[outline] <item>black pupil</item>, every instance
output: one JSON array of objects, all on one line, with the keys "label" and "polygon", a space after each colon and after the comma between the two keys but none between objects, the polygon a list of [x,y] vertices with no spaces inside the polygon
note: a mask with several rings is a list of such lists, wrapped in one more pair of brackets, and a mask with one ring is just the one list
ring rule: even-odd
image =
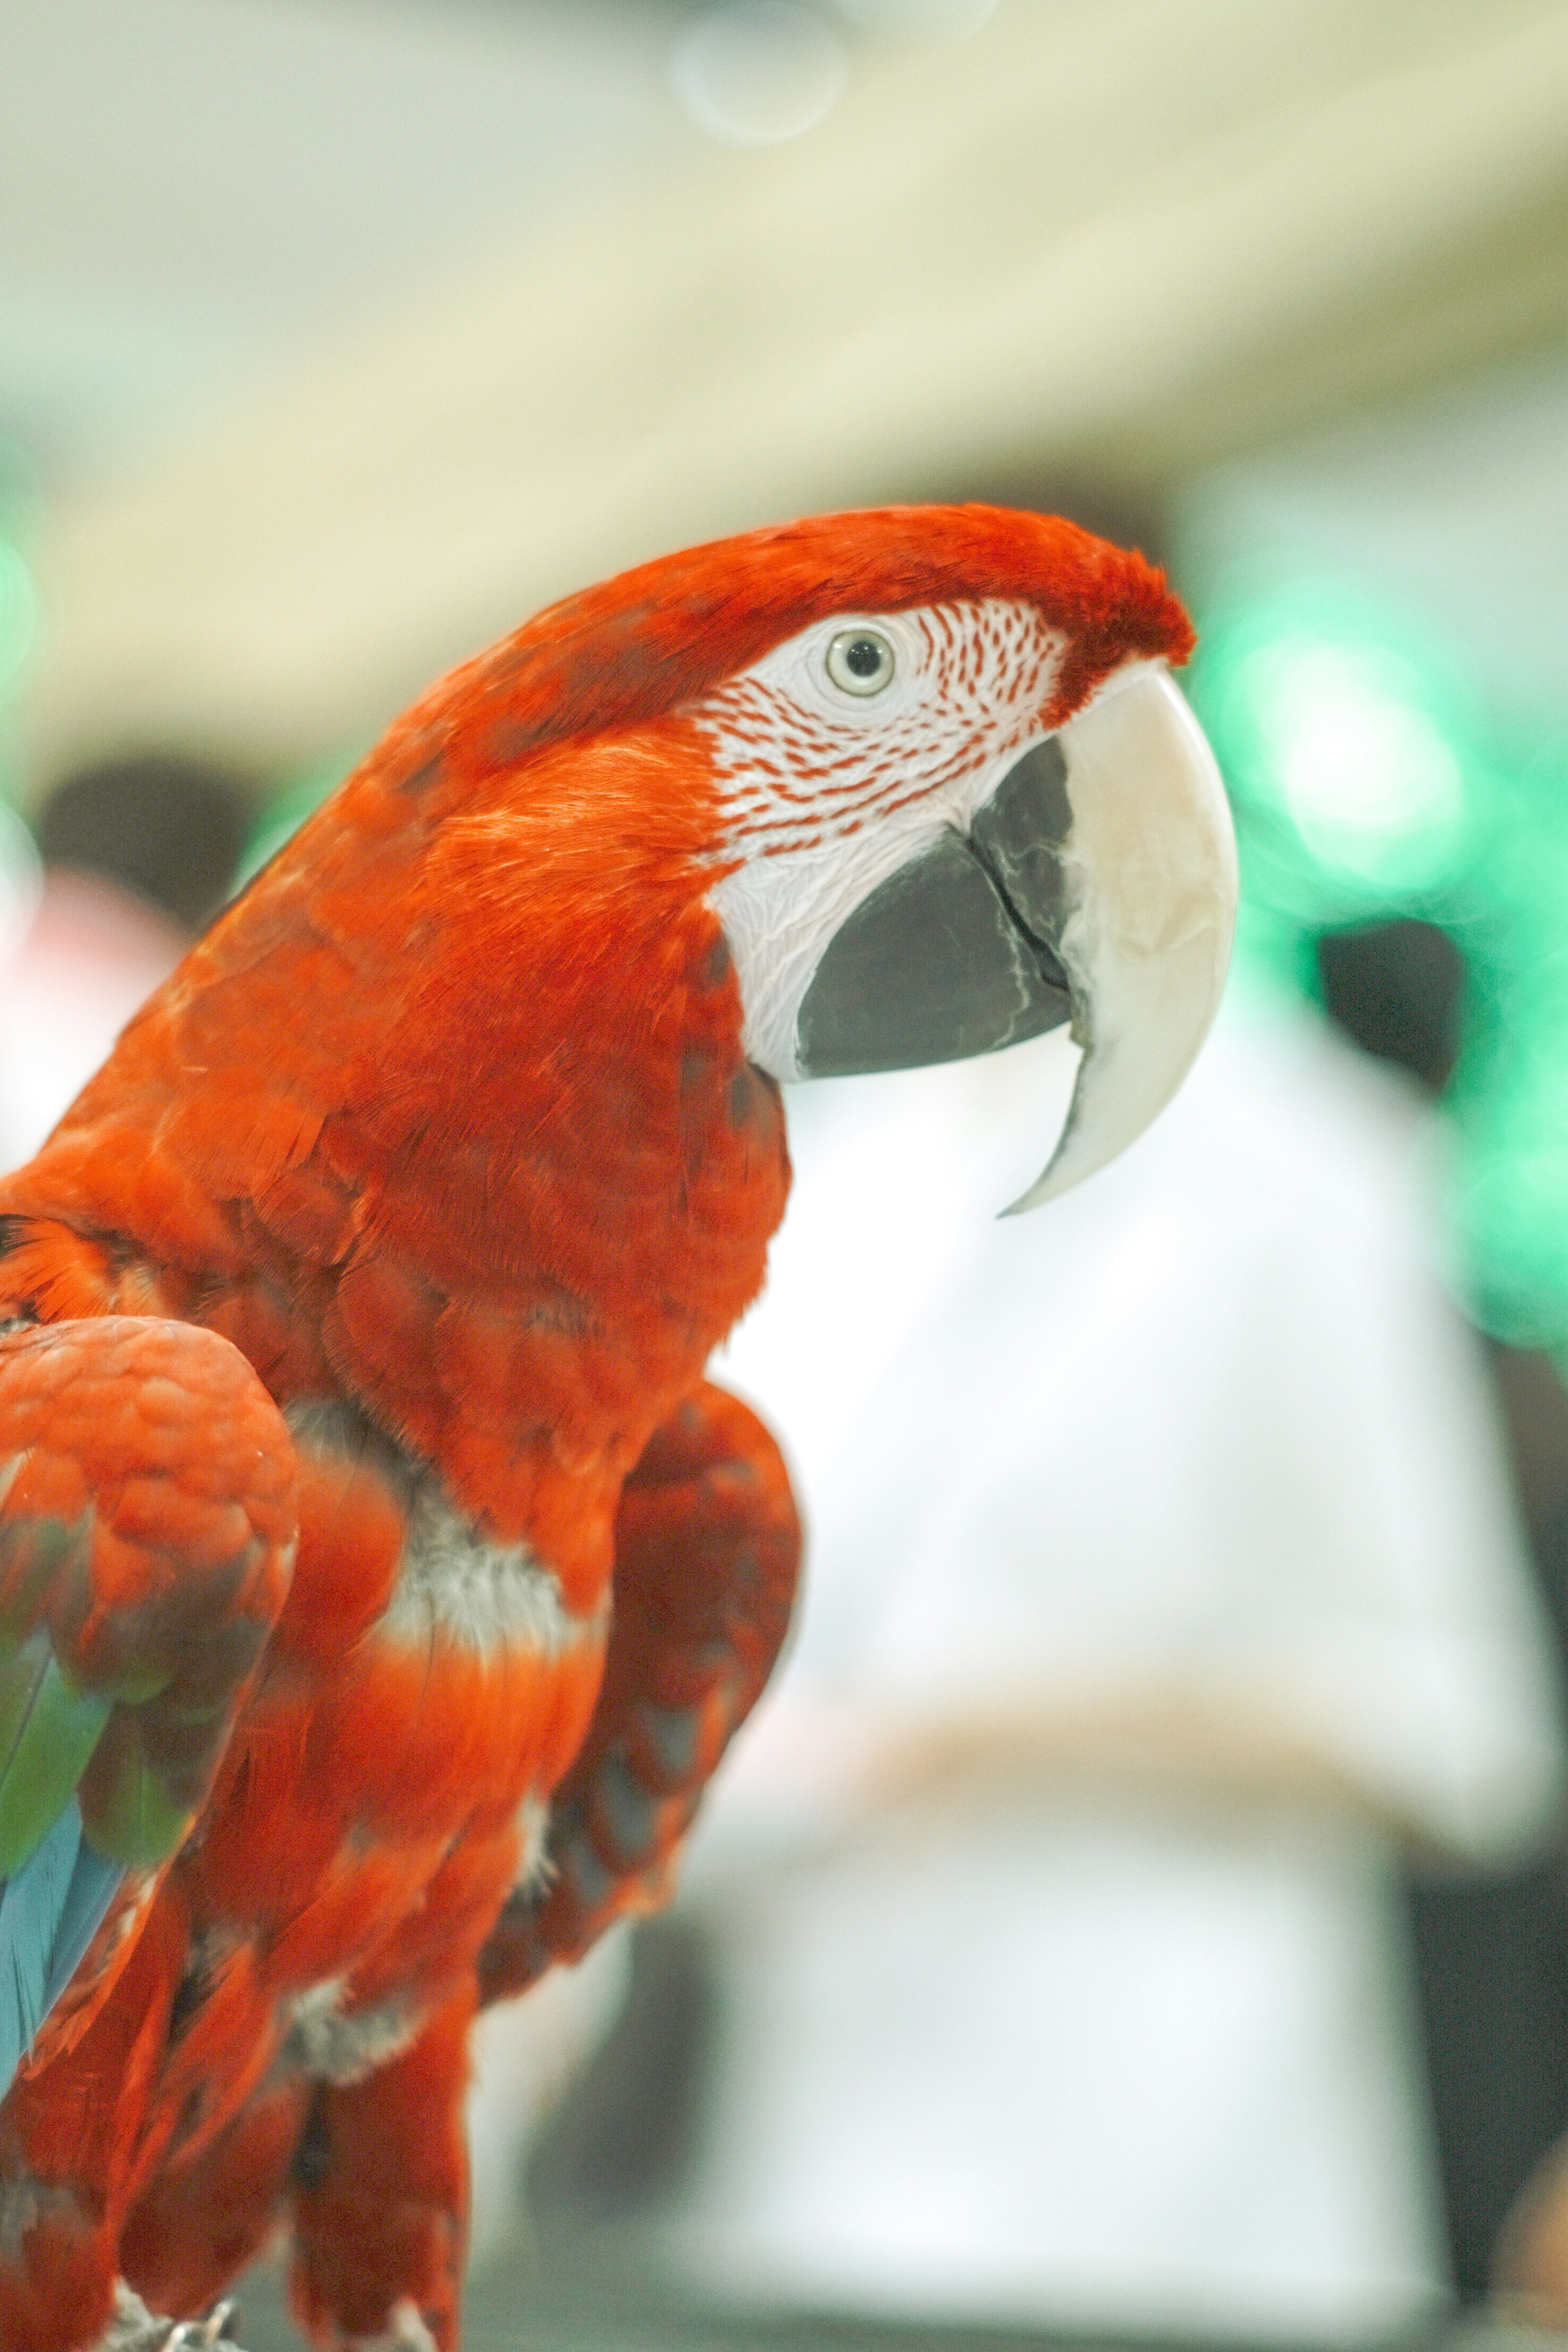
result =
[{"label": "black pupil", "polygon": [[859,678],[868,678],[876,675],[884,663],[884,651],[879,641],[868,637],[853,639],[844,651],[844,660],[850,673]]}]

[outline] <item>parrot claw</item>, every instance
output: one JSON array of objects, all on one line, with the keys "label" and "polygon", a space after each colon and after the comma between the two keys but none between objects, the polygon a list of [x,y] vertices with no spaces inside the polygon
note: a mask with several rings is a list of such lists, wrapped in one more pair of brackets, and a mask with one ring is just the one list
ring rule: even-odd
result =
[{"label": "parrot claw", "polygon": [[197,2322],[182,2322],[173,2326],[163,2341],[163,2352],[211,2352],[211,2347],[229,2347],[237,2352],[228,2325],[237,2316],[237,2307],[231,2300],[225,2300],[216,2305],[204,2320]]},{"label": "parrot claw", "polygon": [[411,2298],[404,2298],[387,2314],[387,2329],[373,2337],[356,2337],[349,2340],[344,2352],[437,2352],[437,2342]]},{"label": "parrot claw", "polygon": [[116,2286],[114,2311],[109,2329],[100,2341],[97,2352],[213,2352],[213,2347],[222,2347],[222,2352],[240,2352],[228,2329],[238,2310],[233,2301],[222,2301],[201,2321],[172,2322],[150,2313],[139,2296],[121,2283]]}]

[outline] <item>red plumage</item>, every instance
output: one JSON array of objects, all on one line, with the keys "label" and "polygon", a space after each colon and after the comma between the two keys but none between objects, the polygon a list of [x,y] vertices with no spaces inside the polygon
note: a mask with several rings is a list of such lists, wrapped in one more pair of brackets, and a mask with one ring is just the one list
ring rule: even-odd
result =
[{"label": "red plumage", "polygon": [[[36,1323],[164,1349],[176,1391],[207,1402],[226,1573],[249,1544],[266,1604],[233,1599],[237,1618],[272,1629],[259,1661],[236,1654],[169,1799],[202,1809],[173,1863],[133,1874],[0,2114],[0,2342],[62,2352],[102,2329],[116,2269],[162,2310],[200,2311],[287,2210],[294,2224],[299,2310],[324,2342],[375,2332],[406,2299],[444,2350],[456,2344],[466,2181],[459,2123],[466,2032],[475,2006],[583,1948],[616,1913],[657,1898],[703,1782],[764,1679],[787,1619],[799,1535],[779,1454],[750,1412],[701,1383],[707,1355],[757,1291],[789,1177],[778,1088],[746,1060],[737,975],[706,892],[736,862],[693,700],[815,619],[984,595],[1030,601],[1066,640],[1047,724],[1130,654],[1184,657],[1187,625],[1155,572],[1062,523],[978,508],[818,519],[670,558],[559,604],[430,691],[224,915],[140,1015],[32,1164],[0,1183],[0,1311],[25,1328],[0,1346],[0,1454],[35,1444],[4,1391]],[[74,1449],[64,1517],[93,1527],[96,1606],[140,1667],[154,1587],[189,1633],[205,1538],[193,1499],[114,1415]],[[495,1608],[495,1561],[549,1571],[562,1613],[531,1637],[478,1639],[460,1610]],[[12,1622],[42,1556],[26,1496],[0,1561],[0,1616]],[[516,1882],[533,1806],[552,1792],[552,1883]],[[218,1428],[251,1426],[260,1533],[243,1517],[247,1478],[218,1467]],[[411,1529],[468,1599],[432,1598],[409,1570]],[[138,1554],[115,1534],[134,1500]]]}]

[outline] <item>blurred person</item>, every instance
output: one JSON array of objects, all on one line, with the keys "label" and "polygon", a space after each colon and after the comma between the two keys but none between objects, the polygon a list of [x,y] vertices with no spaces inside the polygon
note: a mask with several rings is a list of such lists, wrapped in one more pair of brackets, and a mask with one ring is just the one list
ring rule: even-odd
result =
[{"label": "blurred person", "polygon": [[653,2219],[657,2253],[705,2295],[931,2319],[1357,2337],[1409,2325],[1445,2296],[1447,2269],[1397,1874],[1411,1847],[1487,1862],[1539,1841],[1557,1813],[1563,1767],[1551,1678],[1478,1349],[1431,1269],[1430,1127],[1422,1101],[1298,1009],[1233,1003],[1179,1100],[1119,1168],[1042,1216],[977,1228],[948,1194],[984,1160],[993,1207],[1013,1196],[1040,1139],[1025,1105],[1063,1049],[1051,1038],[983,1065],[823,1089],[795,1110],[796,1192],[767,1298],[734,1339],[724,1371],[794,1432],[814,1535],[804,1629],[778,1694],[738,1754],[691,1859],[684,1921],[705,1937],[713,1986],[685,2187]]},{"label": "blurred person", "polygon": [[[1453,2281],[1465,2302],[1483,2300],[1499,2269],[1516,2292],[1515,2267],[1537,2232],[1521,2231],[1522,2217],[1547,2210],[1541,2191],[1553,2171],[1549,2152],[1568,2122],[1568,1858],[1558,1838],[1546,1852],[1480,1864],[1417,1850],[1407,1857],[1404,1883]],[[1452,938],[1430,923],[1405,918],[1330,934],[1317,940],[1314,957],[1329,1017],[1365,1052],[1402,1071],[1434,1097],[1446,1087],[1459,1056],[1464,961]],[[1568,1394],[1547,1354],[1489,1339],[1485,1352],[1531,1563],[1553,1642],[1560,1686],[1568,1679]]]},{"label": "blurred person", "polygon": [[38,845],[47,866],[97,875],[156,908],[188,934],[201,931],[226,897],[258,796],[254,781],[223,762],[166,751],[121,755],[74,771],[57,785],[44,804],[37,825]]},{"label": "blurred person", "polygon": [[0,1166],[12,1166],[29,1157],[108,1053],[123,1024],[174,967],[224,897],[238,856],[253,793],[244,778],[218,763],[159,751],[105,761],[65,777],[45,803],[36,827],[43,885],[8,963],[0,971]]}]

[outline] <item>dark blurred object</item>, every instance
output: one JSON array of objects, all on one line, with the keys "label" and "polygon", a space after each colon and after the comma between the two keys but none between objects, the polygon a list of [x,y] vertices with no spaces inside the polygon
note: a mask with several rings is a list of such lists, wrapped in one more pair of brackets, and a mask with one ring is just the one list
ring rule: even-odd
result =
[{"label": "dark blurred object", "polygon": [[1512,2206],[1568,2123],[1568,1869],[1559,1858],[1498,1875],[1454,1877],[1409,1873],[1405,1890],[1454,2284],[1467,2304],[1484,2298],[1492,2284],[1499,2241]]},{"label": "dark blurred object", "polygon": [[1441,1092],[1451,1076],[1457,1057],[1464,972],[1464,958],[1448,935],[1433,924],[1407,919],[1321,937],[1316,944],[1316,958],[1325,1006],[1333,1023],[1366,1053],[1404,1068],[1431,1092]]},{"label": "dark blurred object", "polygon": [[114,879],[172,915],[188,930],[201,929],[227,894],[258,796],[252,781],[219,763],[166,751],[106,760],[72,772],[53,791],[37,823],[38,845],[46,864],[83,869]]},{"label": "dark blurred object", "polygon": [[638,1924],[632,1937],[630,1979],[624,2005],[611,2033],[570,2089],[542,2133],[528,2171],[525,2208],[542,2237],[632,2219],[672,2197],[683,2181],[697,2126],[697,2102],[708,2052],[714,1997],[705,1937],[684,1921],[658,1918]]},{"label": "dark blurred object", "polygon": [[1524,1349],[1494,1340],[1488,1342],[1488,1354],[1500,1403],[1517,1497],[1568,1682],[1568,1393],[1551,1358],[1542,1351]]},{"label": "dark blurred object", "polygon": [[[1559,1857],[1498,1874],[1407,1872],[1405,1890],[1454,2284],[1467,2302],[1487,2294],[1499,2238],[1513,2203],[1568,2122],[1568,1864]],[[1446,1087],[1457,1057],[1465,975],[1464,956],[1447,934],[1430,923],[1404,919],[1320,938],[1315,950],[1325,1007],[1334,1024],[1365,1052],[1401,1067],[1434,1094]],[[1491,1342],[1487,1350],[1522,1520],[1564,1674],[1568,1674],[1568,1399],[1549,1358]]]},{"label": "dark blurred object", "polygon": [[[1512,2135],[1505,2144],[1488,2144],[1499,2119],[1461,2084],[1433,2087],[1439,2114],[1451,2113],[1454,2128],[1443,2137],[1443,2158],[1462,2291],[1479,2296],[1489,2284],[1540,2308],[1552,2284],[1542,2266],[1555,2263],[1555,2327],[1568,2316],[1568,2150],[1552,2146],[1568,2127],[1568,1859],[1559,1858],[1542,1868],[1479,1889],[1416,1890],[1417,1906],[1427,1912],[1420,1957],[1447,1956],[1422,1986],[1425,2004],[1460,2005],[1461,2015],[1432,2018],[1433,2042],[1460,2063],[1485,2045],[1489,2074],[1515,2086],[1508,2115]],[[1489,1348],[1520,1505],[1564,1675],[1568,1681],[1568,1393],[1549,1357],[1492,1341]]]}]

